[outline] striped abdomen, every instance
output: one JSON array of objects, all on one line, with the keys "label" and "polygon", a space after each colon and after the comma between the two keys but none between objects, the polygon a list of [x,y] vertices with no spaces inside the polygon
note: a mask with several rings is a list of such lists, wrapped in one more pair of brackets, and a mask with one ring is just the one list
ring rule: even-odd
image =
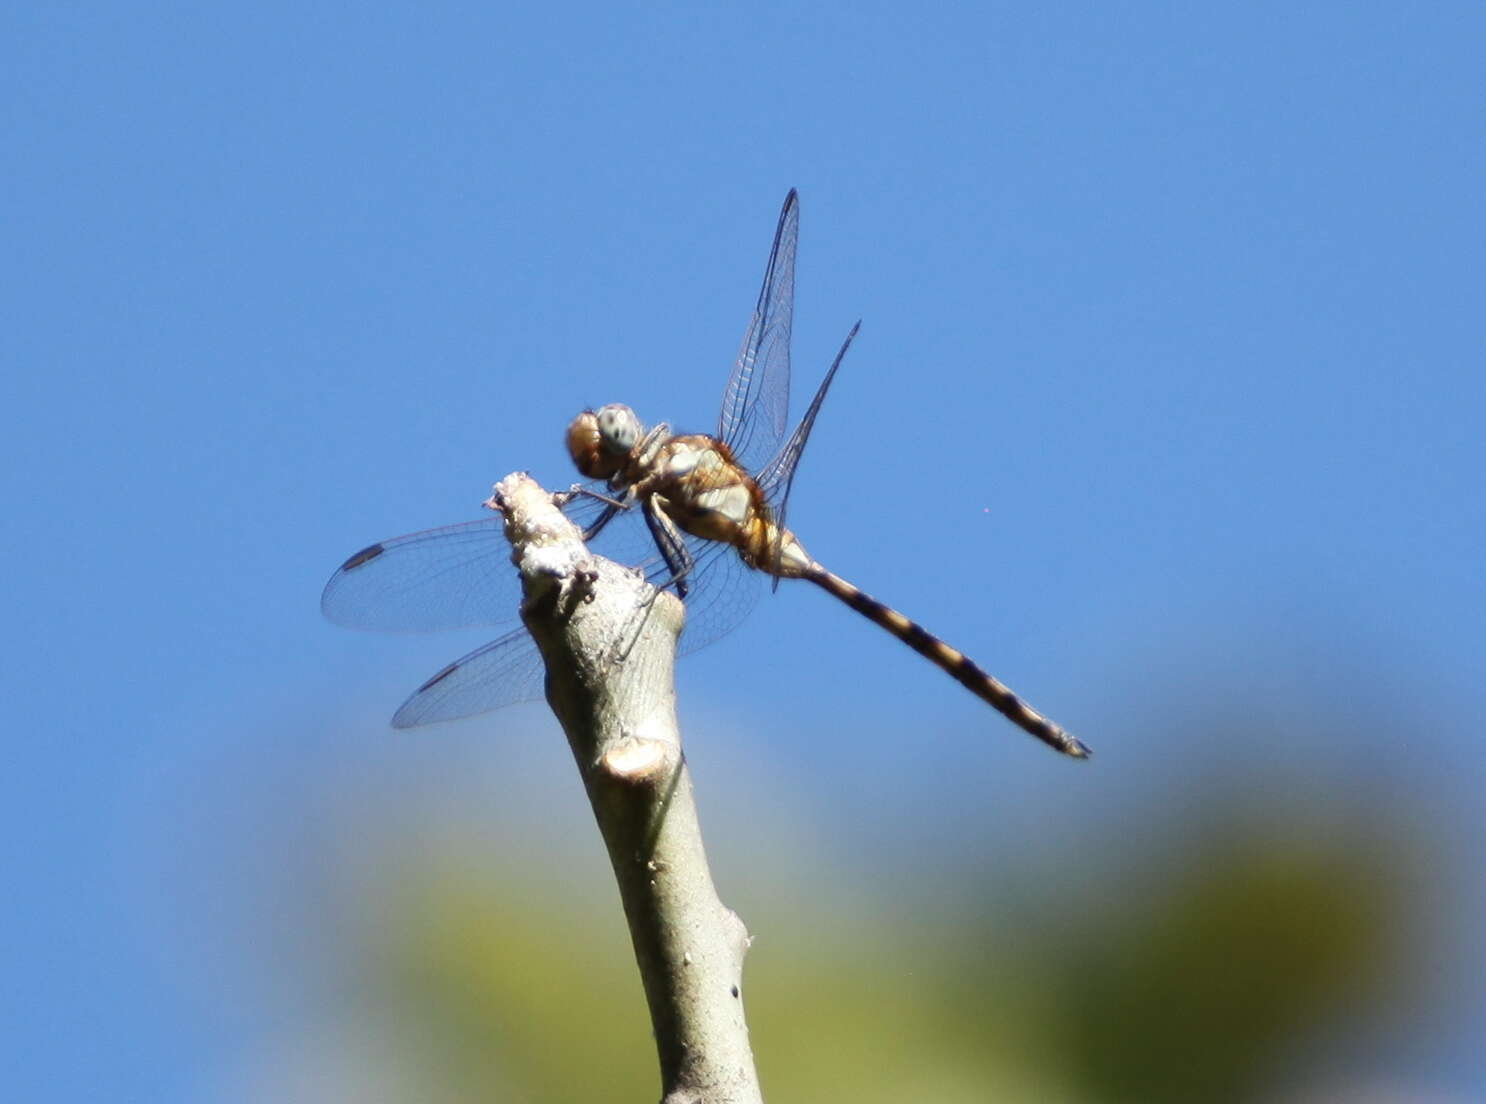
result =
[{"label": "striped abdomen", "polygon": [[1091,754],[1090,749],[1062,728],[1034,710],[1012,691],[964,655],[897,611],[866,594],[847,581],[816,565],[800,576],[809,579],[902,641],[943,670],[1018,726],[1058,751],[1077,758],[1088,758]]}]

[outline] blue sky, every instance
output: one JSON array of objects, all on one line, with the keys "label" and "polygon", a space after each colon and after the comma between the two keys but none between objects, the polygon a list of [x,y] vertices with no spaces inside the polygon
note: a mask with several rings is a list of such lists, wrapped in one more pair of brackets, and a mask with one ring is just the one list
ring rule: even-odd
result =
[{"label": "blue sky", "polygon": [[[1406,788],[1435,810],[1424,831],[1468,835],[1481,829],[1486,500],[1483,488],[1486,16],[1474,5],[791,6],[296,6],[32,5],[0,17],[4,121],[4,514],[8,865],[18,896],[20,1082],[72,1100],[110,1083],[117,1099],[196,1099],[260,1026],[251,1012],[207,1017],[210,966],[180,967],[170,878],[182,822],[215,833],[204,793],[238,771],[256,787],[304,773],[480,756],[508,723],[561,743],[539,710],[410,735],[382,727],[407,691],[482,635],[383,638],[337,631],[318,618],[318,589],[344,556],[374,539],[475,517],[492,481],[521,468],[556,487],[570,481],[560,433],[577,408],[615,400],[686,429],[710,429],[786,189],[803,196],[794,358],[797,412],[853,320],[864,320],[802,465],[790,519],[818,559],[942,633],[1096,748],[1093,765],[1061,763],[846,610],[786,586],[731,637],[683,665],[680,690],[698,776],[746,762],[761,787],[777,771],[822,834],[848,840],[897,766],[902,731],[928,742],[939,774],[905,835],[1008,829],[1052,808],[1091,831],[1207,772],[1294,767],[1346,790]],[[1460,1017],[1411,1060],[1456,1092],[1485,1087],[1486,992],[1453,995]],[[1181,727],[1182,709],[1213,698],[1262,718],[1270,739],[1221,744]],[[1404,717],[1412,736],[1358,722]],[[1483,908],[1473,879],[1454,906]]]}]

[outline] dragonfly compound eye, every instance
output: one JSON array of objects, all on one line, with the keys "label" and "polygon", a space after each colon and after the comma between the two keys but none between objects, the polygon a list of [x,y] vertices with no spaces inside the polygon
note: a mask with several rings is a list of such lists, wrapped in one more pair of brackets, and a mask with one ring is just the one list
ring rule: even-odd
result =
[{"label": "dragonfly compound eye", "polygon": [[627,458],[642,434],[642,428],[637,417],[630,408],[619,404],[612,404],[597,411],[584,411],[569,424],[566,439],[569,454],[580,473],[591,479],[606,479],[614,476],[623,468]]},{"label": "dragonfly compound eye", "polygon": [[632,409],[622,404],[608,404],[597,411],[597,424],[601,442],[605,450],[616,456],[627,456],[638,442],[642,434],[641,424]]}]

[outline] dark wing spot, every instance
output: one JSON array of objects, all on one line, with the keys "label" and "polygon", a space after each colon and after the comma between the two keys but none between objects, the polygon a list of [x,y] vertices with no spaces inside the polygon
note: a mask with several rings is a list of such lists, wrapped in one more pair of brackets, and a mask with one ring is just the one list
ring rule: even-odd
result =
[{"label": "dark wing spot", "polygon": [[452,674],[458,667],[459,663],[451,663],[429,679],[421,686],[417,692],[421,693],[431,688]]},{"label": "dark wing spot", "polygon": [[378,543],[367,547],[349,557],[339,569],[343,572],[349,572],[380,556],[385,550],[385,545]]},{"label": "dark wing spot", "polygon": [[739,988],[735,985],[731,987],[731,994],[733,998],[738,998],[739,994]]}]

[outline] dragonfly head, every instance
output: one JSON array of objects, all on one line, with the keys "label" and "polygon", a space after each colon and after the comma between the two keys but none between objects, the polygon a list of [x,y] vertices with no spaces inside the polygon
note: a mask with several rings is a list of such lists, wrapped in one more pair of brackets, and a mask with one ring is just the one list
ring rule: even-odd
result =
[{"label": "dragonfly head", "polygon": [[622,404],[609,404],[596,411],[584,411],[570,423],[567,433],[568,450],[578,470],[588,478],[610,478],[621,470],[630,454],[644,435],[644,427],[632,409]]}]

